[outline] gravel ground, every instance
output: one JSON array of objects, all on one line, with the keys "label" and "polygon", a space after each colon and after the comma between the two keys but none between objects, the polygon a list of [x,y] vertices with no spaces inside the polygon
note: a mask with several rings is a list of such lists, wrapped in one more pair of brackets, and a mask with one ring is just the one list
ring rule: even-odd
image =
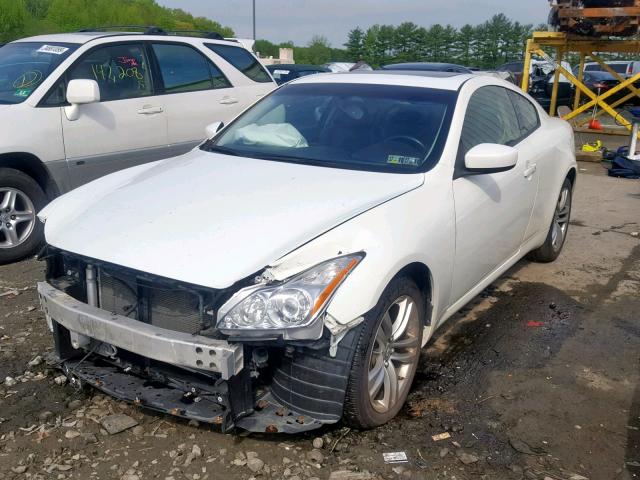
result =
[{"label": "gravel ground", "polygon": [[[58,378],[59,372],[46,363],[53,344],[36,301],[35,282],[43,277],[43,266],[33,259],[0,268],[0,397],[0,479],[212,479],[398,479],[631,479],[640,475],[640,320],[640,182],[607,178],[599,165],[582,165],[575,199],[573,219],[565,251],[556,263],[543,265],[522,261],[440,330],[423,353],[421,366],[407,405],[397,419],[375,431],[359,432],[338,425],[305,435],[220,434],[207,427],[137,409],[91,391],[78,392]],[[384,464],[383,452],[406,452],[408,463]]]}]

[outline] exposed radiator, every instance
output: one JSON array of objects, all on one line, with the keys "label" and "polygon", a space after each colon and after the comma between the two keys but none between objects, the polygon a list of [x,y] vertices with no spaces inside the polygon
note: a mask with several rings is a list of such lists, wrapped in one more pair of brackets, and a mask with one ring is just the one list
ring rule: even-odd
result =
[{"label": "exposed radiator", "polygon": [[120,272],[114,272],[101,268],[98,275],[99,298],[100,308],[121,315],[136,319],[165,329],[194,334],[204,329],[202,312],[201,297],[195,292],[154,284],[146,281],[142,281],[135,276]]}]

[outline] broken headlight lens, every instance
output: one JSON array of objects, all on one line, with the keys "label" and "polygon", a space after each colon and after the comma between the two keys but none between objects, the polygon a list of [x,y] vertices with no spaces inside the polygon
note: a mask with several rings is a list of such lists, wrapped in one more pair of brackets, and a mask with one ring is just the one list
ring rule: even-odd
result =
[{"label": "broken headlight lens", "polygon": [[357,264],[364,258],[364,254],[353,254],[326,261],[279,284],[250,287],[237,293],[220,309],[218,320],[218,328],[222,330],[236,330],[240,329],[263,330],[283,329],[308,326],[324,310],[336,290]]}]

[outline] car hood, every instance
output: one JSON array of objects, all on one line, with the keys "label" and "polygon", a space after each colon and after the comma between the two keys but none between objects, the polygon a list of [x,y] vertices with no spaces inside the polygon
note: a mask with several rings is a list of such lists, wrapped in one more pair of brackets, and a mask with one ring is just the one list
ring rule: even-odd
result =
[{"label": "car hood", "polygon": [[195,150],[186,155],[125,170],[94,181],[55,200],[39,214],[45,222],[45,236],[50,245],[77,254],[165,277],[211,288],[224,288],[255,273],[310,240],[369,209],[420,186],[424,179],[424,174],[396,174],[355,171],[229,156]]}]

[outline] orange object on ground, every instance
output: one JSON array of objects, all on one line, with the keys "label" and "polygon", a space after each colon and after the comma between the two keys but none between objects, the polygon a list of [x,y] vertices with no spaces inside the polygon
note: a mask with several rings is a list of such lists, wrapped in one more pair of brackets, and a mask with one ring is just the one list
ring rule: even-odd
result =
[{"label": "orange object on ground", "polygon": [[588,126],[589,129],[598,130],[602,130],[603,128],[601,122],[597,119],[593,119],[589,121]]}]

